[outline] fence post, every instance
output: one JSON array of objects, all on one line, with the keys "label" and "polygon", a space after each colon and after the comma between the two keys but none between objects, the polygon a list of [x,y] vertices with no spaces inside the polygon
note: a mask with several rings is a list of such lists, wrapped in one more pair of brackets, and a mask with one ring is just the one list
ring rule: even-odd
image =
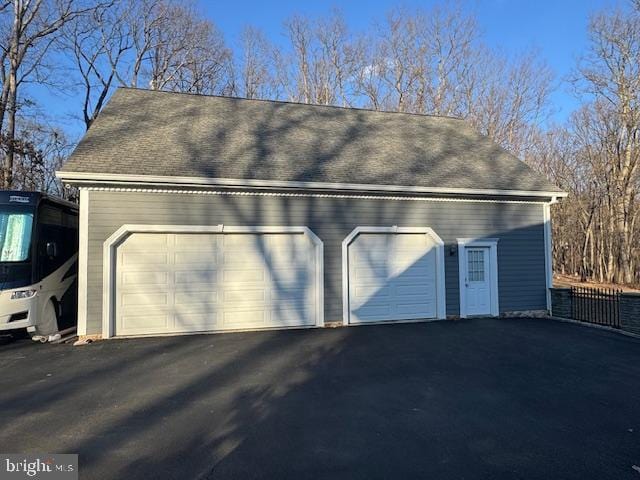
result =
[{"label": "fence post", "polygon": [[620,326],[622,330],[640,335],[640,292],[619,292],[619,312]]},{"label": "fence post", "polygon": [[551,315],[556,317],[567,318],[572,318],[572,293],[571,288],[551,288]]}]

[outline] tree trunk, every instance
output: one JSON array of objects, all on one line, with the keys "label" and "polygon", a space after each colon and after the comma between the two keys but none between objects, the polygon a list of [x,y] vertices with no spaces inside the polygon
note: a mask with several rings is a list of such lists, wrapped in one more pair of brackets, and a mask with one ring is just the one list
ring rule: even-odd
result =
[{"label": "tree trunk", "polygon": [[7,150],[3,168],[4,177],[3,178],[3,189],[10,190],[13,186],[13,176],[15,152],[15,136],[16,124],[17,102],[17,67],[11,64],[9,76],[9,87],[7,111],[7,128],[5,134],[5,141],[7,146]]}]

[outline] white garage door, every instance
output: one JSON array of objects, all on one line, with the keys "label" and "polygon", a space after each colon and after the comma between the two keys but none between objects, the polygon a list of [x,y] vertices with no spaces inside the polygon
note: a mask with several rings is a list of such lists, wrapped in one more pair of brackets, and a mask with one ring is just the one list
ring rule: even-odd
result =
[{"label": "white garage door", "polygon": [[304,234],[190,233],[132,233],[117,247],[115,281],[115,335],[134,335],[279,327],[309,326],[318,324],[318,268],[314,245],[309,236]]},{"label": "white garage door", "polygon": [[383,321],[438,318],[437,304],[438,290],[437,244],[429,235],[422,233],[359,233],[348,246],[349,312],[348,323],[365,323]]}]

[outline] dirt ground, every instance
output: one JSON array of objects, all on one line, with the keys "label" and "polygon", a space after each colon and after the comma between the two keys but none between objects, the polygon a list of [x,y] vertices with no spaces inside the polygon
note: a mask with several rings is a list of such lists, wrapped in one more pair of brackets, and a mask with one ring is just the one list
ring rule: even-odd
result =
[{"label": "dirt ground", "polygon": [[554,274],[554,287],[566,287],[577,286],[597,288],[610,288],[619,289],[625,291],[640,292],[640,288],[636,287],[623,286],[616,284],[595,282],[591,281],[581,282],[579,277],[567,275]]}]

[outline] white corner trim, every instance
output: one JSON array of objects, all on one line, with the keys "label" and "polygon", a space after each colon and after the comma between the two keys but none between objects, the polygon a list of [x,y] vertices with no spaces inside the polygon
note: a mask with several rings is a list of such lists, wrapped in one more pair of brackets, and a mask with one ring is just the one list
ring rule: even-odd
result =
[{"label": "white corner trim", "polygon": [[491,315],[496,317],[499,316],[499,304],[498,271],[497,246],[499,238],[457,238],[458,248],[459,278],[460,317],[465,319],[467,315],[466,302],[466,289],[465,282],[467,263],[467,247],[485,247],[489,248],[490,273],[491,283]]},{"label": "white corner trim", "polygon": [[205,186],[237,188],[285,188],[319,190],[387,192],[410,193],[427,193],[473,195],[494,195],[536,197],[565,197],[567,192],[558,192],[519,190],[485,189],[388,185],[324,182],[302,181],[288,181],[194,177],[134,175],[84,172],[77,172],[55,171],[56,176],[65,182],[79,184],[83,183],[134,184],[160,185],[173,186],[181,185],[186,186]]},{"label": "white corner trim", "polygon": [[349,262],[348,247],[360,233],[392,233],[394,234],[411,233],[427,234],[437,244],[436,253],[437,288],[436,311],[438,319],[446,319],[446,297],[445,276],[444,253],[444,242],[431,227],[405,227],[391,226],[387,227],[371,226],[358,226],[347,235],[342,243],[342,294],[343,316],[343,325],[348,327],[350,314],[349,285]]},{"label": "white corner trim", "polygon": [[116,249],[126,237],[133,233],[300,233],[309,237],[315,248],[317,266],[316,271],[316,327],[324,327],[324,249],[323,242],[312,230],[305,226],[229,226],[225,225],[205,226],[179,225],[159,225],[125,224],[104,241],[103,248],[103,298],[102,321],[102,338],[111,338],[114,334],[115,317],[114,313],[115,273]]},{"label": "white corner trim", "polygon": [[79,202],[79,240],[78,263],[78,294],[77,299],[78,303],[77,310],[77,335],[82,336],[87,335],[88,299],[87,301],[88,277],[88,223],[90,192],[86,189],[81,188]]},{"label": "white corner trim", "polygon": [[545,269],[546,302],[547,311],[551,312],[552,305],[551,304],[551,289],[553,285],[552,240],[551,215],[550,207],[552,203],[555,203],[555,198],[553,202],[543,204],[544,237]]}]

